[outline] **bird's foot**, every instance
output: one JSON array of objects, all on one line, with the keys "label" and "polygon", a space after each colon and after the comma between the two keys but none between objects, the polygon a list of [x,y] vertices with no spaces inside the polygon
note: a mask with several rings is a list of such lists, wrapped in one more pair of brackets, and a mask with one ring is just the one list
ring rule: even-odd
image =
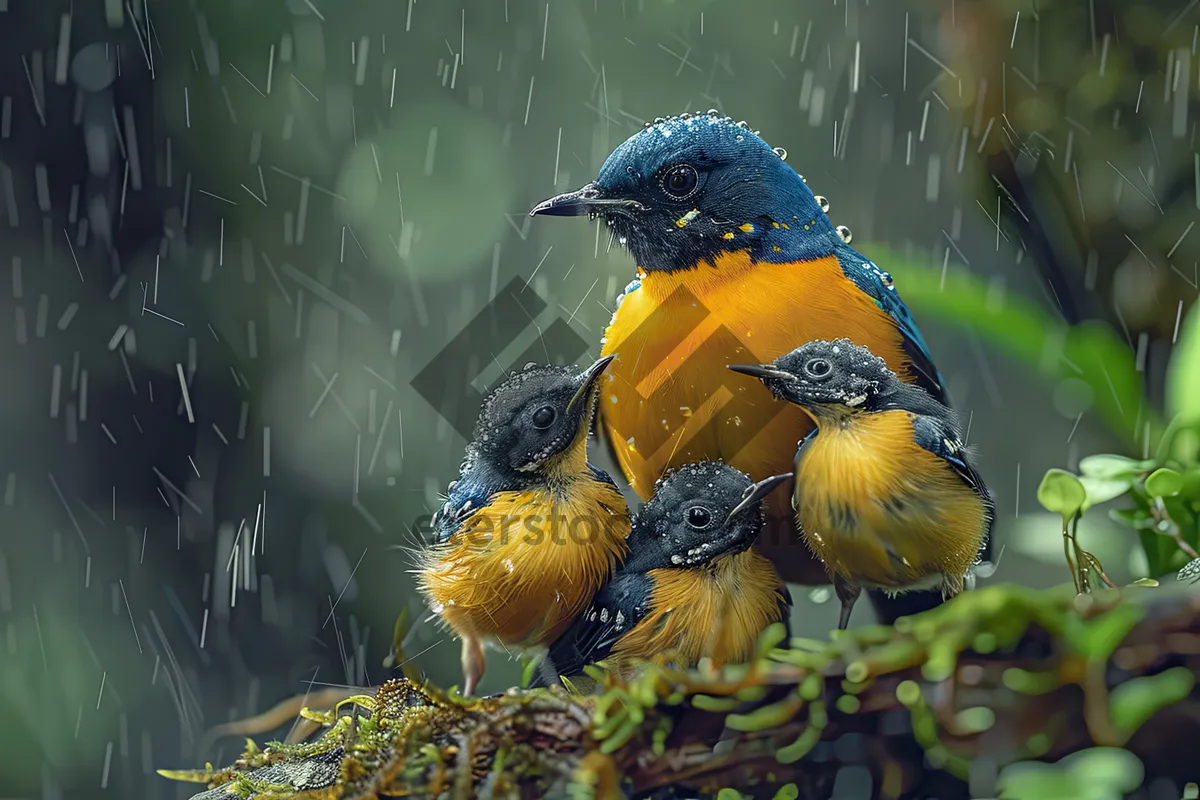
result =
[{"label": "bird's foot", "polygon": [[473,696],[480,680],[483,676],[486,668],[486,659],[482,643],[479,639],[473,636],[462,638],[462,653],[461,660],[464,677],[463,696],[469,697]]},{"label": "bird's foot", "polygon": [[850,583],[839,576],[834,576],[833,583],[835,592],[841,604],[841,609],[839,619],[838,630],[846,630],[855,604],[862,592],[861,587]]}]

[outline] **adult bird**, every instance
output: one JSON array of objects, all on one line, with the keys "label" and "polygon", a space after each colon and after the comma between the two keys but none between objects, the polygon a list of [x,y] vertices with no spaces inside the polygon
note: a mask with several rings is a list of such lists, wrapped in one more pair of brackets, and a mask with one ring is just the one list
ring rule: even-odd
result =
[{"label": "adult bird", "polygon": [[[619,146],[606,160],[594,182],[536,205],[530,215],[602,217],[637,262],[637,277],[622,294],[604,339],[603,354],[622,353],[608,372],[601,400],[601,431],[617,463],[638,495],[647,499],[658,476],[685,463],[718,458],[757,478],[788,470],[797,444],[813,427],[800,408],[774,403],[760,390],[735,383],[724,366],[730,362],[771,361],[804,341],[845,337],[869,347],[906,381],[919,385],[942,403],[948,400],[925,341],[896,290],[892,277],[850,246],[851,232],[827,218],[828,201],[813,192],[777,151],[742,123],[712,112],[658,119]],[[758,545],[789,582],[826,583],[825,572],[797,537],[785,499],[777,495],[768,502],[768,529]],[[896,599],[873,596],[880,617],[886,622],[941,602],[928,593]]]},{"label": "adult bird", "polygon": [[653,496],[636,515],[628,541],[630,555],[570,628],[550,647],[531,685],[544,686],[582,674],[584,666],[602,661],[625,676],[640,662],[667,658],[683,668],[691,668],[707,657],[715,667],[751,660],[763,629],[777,622],[787,625],[792,598],[766,558],[750,549],[765,522],[758,502],[740,503],[753,484],[749,476],[721,462],[688,464],[659,481]]},{"label": "adult bird", "polygon": [[785,481],[794,478],[793,503],[798,529],[828,568],[842,607],[838,628],[845,629],[862,587],[897,593],[933,586],[946,598],[959,594],[990,533],[996,509],[964,443],[956,414],[919,387],[903,383],[880,357],[846,339],[809,342],[767,365],[729,365],[731,370],[758,378],[776,396],[811,414],[817,428],[799,446],[792,471],[760,481],[743,502],[751,505]]},{"label": "adult bird", "polygon": [[625,499],[610,477],[587,461],[587,442],[601,377],[614,358],[606,355],[580,373],[561,367],[531,364],[504,380],[485,398],[457,480],[449,485],[446,502],[433,518],[433,542],[419,554],[418,586],[432,611],[461,638],[465,694],[472,695],[486,667],[483,644],[523,650],[550,644],[577,617],[625,554],[630,521]]}]

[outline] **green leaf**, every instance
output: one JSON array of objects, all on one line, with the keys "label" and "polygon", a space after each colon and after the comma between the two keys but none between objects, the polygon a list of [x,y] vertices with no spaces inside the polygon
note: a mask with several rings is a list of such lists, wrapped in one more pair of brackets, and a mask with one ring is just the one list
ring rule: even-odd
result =
[{"label": "green leaf", "polygon": [[528,688],[540,661],[540,657],[530,657],[522,656],[522,674],[520,687],[524,689]]},{"label": "green leaf", "polygon": [[1079,463],[1080,472],[1083,476],[1096,479],[1114,479],[1134,476],[1139,473],[1153,468],[1155,462],[1134,460],[1124,456],[1107,454],[1099,454],[1083,458]]},{"label": "green leaf", "polygon": [[1110,509],[1109,514],[1111,519],[1129,527],[1138,530],[1147,528],[1152,524],[1149,512],[1144,508],[1139,506],[1134,508]]},{"label": "green leaf", "polygon": [[1086,659],[1108,659],[1130,632],[1143,617],[1142,611],[1133,605],[1116,605],[1106,613],[1091,620],[1083,621],[1078,618],[1070,618],[1063,634]]},{"label": "green leaf", "polygon": [[1080,789],[1074,776],[1054,765],[1037,762],[1019,762],[1003,768],[998,781],[999,797],[1003,800],[1083,800],[1086,796]]},{"label": "green leaf", "polygon": [[1051,469],[1045,475],[1037,491],[1037,498],[1041,505],[1049,511],[1058,513],[1062,515],[1064,523],[1078,513],[1088,498],[1084,486],[1075,475],[1060,469]]},{"label": "green leaf", "polygon": [[1180,493],[1183,487],[1183,476],[1174,470],[1167,468],[1159,468],[1145,479],[1145,491],[1152,497],[1172,497]]},{"label": "green leaf", "polygon": [[1138,789],[1144,780],[1144,768],[1140,759],[1134,754],[1124,749],[1111,747],[1095,747],[1077,752],[1063,758],[1058,764],[1065,768],[1083,785],[1122,796]]},{"label": "green leaf", "polygon": [[999,778],[999,796],[1007,800],[1119,800],[1142,785],[1145,771],[1141,761],[1134,754],[1119,748],[1095,747],[1072,754],[1053,764],[1037,762],[1020,762],[1004,767]]},{"label": "green leaf", "polygon": [[1181,490],[1181,495],[1194,501],[1200,500],[1200,467],[1189,469],[1184,475],[1183,486]]},{"label": "green leaf", "polygon": [[1079,478],[1086,492],[1086,499],[1080,510],[1085,511],[1092,507],[1112,500],[1126,493],[1133,485],[1137,473],[1130,473],[1128,477],[1116,478],[1097,478],[1085,476]]},{"label": "green leaf", "polygon": [[799,796],[799,789],[795,783],[788,783],[779,788],[772,800],[796,800]]},{"label": "green leaf", "polygon": [[1148,563],[1148,570],[1151,577],[1164,575],[1171,570],[1171,563],[1176,553],[1180,552],[1173,541],[1149,528],[1146,528],[1138,531],[1139,538]]},{"label": "green leaf", "polygon": [[1183,700],[1189,695],[1195,683],[1195,675],[1187,667],[1176,667],[1155,675],[1130,679],[1111,690],[1109,701],[1109,715],[1114,726],[1126,735],[1132,735],[1159,710]]},{"label": "green leaf", "polygon": [[1172,458],[1185,462],[1194,462],[1197,454],[1197,435],[1200,430],[1200,419],[1188,418],[1181,414],[1173,417],[1168,425],[1159,438],[1155,451],[1155,458],[1160,464]]},{"label": "green leaf", "polygon": [[214,770],[210,769],[204,770],[177,770],[157,769],[157,774],[167,779],[177,781],[195,783],[208,783],[213,780]]},{"label": "green leaf", "polygon": [[1168,413],[1179,416],[1190,422],[1200,421],[1200,303],[1191,308],[1179,333],[1168,369],[1166,385],[1166,405]]},{"label": "green leaf", "polygon": [[[871,243],[862,249],[880,264],[887,263],[896,280],[897,289],[919,320],[923,315],[966,327],[997,351],[1029,367],[1051,382],[1075,377],[1091,385],[1095,413],[1129,445],[1140,444],[1145,433],[1144,424],[1150,423],[1152,441],[1156,441],[1164,426],[1156,416],[1147,413],[1141,376],[1137,371],[1133,352],[1106,324],[1091,321],[1070,327],[1047,311],[1013,293],[1005,294],[998,303],[991,282],[960,268],[943,269],[940,258],[908,258],[884,245]],[[1200,406],[1200,390],[1196,390],[1192,402]],[[1199,354],[1192,360],[1200,362]]]}]

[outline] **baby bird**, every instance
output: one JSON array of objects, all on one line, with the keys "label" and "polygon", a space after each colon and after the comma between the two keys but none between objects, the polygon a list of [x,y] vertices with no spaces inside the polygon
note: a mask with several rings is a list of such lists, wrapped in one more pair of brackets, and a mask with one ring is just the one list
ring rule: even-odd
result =
[{"label": "baby bird", "polygon": [[457,480],[449,485],[447,502],[433,518],[433,544],[423,552],[417,582],[430,608],[461,638],[465,695],[472,695],[485,669],[484,643],[522,650],[553,642],[581,612],[624,555],[631,522],[624,497],[608,475],[587,462],[587,438],[595,409],[600,378],[613,357],[608,355],[578,374],[566,368],[530,364],[501,383],[485,399]]},{"label": "baby bird", "polygon": [[745,502],[754,502],[794,477],[793,503],[798,529],[829,571],[842,607],[838,629],[844,629],[863,586],[897,594],[914,589],[940,588],[945,599],[959,593],[990,534],[995,514],[992,499],[964,444],[956,414],[919,387],[902,382],[880,357],[846,339],[812,341],[766,365],[729,365],[729,369],[760,379],[774,395],[800,407],[815,421],[816,429],[800,442],[792,474],[774,476],[758,483]]},{"label": "baby bird", "polygon": [[788,622],[791,597],[769,561],[751,548],[765,521],[758,501],[738,505],[753,485],[748,475],[718,461],[687,464],[658,482],[653,495],[636,516],[628,541],[630,556],[570,628],[550,648],[531,685],[545,686],[582,673],[584,666],[604,659],[611,668],[628,675],[637,661],[666,657],[688,669],[707,657],[716,666],[750,660],[761,632],[773,622]]}]

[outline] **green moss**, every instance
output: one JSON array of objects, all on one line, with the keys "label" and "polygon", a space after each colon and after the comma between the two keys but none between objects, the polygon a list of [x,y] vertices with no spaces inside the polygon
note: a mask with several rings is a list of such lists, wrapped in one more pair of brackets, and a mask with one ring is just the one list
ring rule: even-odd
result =
[{"label": "green moss", "polygon": [[731,714],[725,718],[725,725],[732,730],[745,732],[754,731],[763,731],[782,726],[792,720],[804,705],[804,701],[799,697],[792,695],[785,699],[744,714]]},{"label": "green moss", "polygon": [[[248,774],[268,764],[301,766],[341,748],[343,752],[336,785],[320,790],[322,800],[366,800],[383,794],[471,796],[485,790],[497,797],[546,792],[553,786],[578,798],[605,795],[618,779],[616,764],[627,770],[648,751],[662,757],[683,715],[701,712],[724,714],[728,730],[768,736],[780,765],[795,764],[811,752],[831,725],[830,715],[873,713],[889,700],[879,692],[884,686],[910,714],[913,733],[930,763],[962,777],[969,763],[948,745],[950,739],[926,698],[929,683],[955,677],[964,651],[1003,653],[1036,626],[1063,643],[1041,673],[1010,666],[999,675],[1002,687],[1024,695],[1044,694],[1069,683],[1085,684],[1086,664],[1106,661],[1146,612],[1138,599],[1149,593],[1102,593],[1079,598],[1066,589],[1039,592],[1016,586],[994,586],[966,593],[931,612],[899,621],[894,628],[872,627],[844,632],[823,643],[807,640],[785,642],[777,629],[762,637],[754,662],[715,670],[684,670],[647,664],[630,679],[597,666],[587,669],[597,694],[585,697],[560,688],[519,691],[493,698],[476,699],[392,680],[373,697],[355,697],[326,714],[305,712],[325,725],[324,734],[315,741],[290,745],[272,743],[262,750],[250,740],[242,757],[231,769],[163,772],[168,778],[225,786],[240,796],[259,800],[291,798],[295,792],[283,784],[265,783]],[[1188,670],[1172,670],[1152,678],[1135,679],[1113,690],[1108,700],[1112,727],[1127,737],[1159,709],[1188,695],[1195,678]],[[955,737],[983,734],[996,724],[996,714],[982,705],[958,710],[948,722]],[[1025,742],[1023,758],[1046,754],[1064,720],[1050,721],[1050,727]],[[758,707],[772,685],[792,688],[786,697]],[[771,730],[794,729],[798,722],[804,726],[791,740],[771,738]],[[560,731],[562,738],[547,759],[549,731]]]},{"label": "green moss", "polygon": [[1109,700],[1109,714],[1112,724],[1128,739],[1149,719],[1160,710],[1187,698],[1195,685],[1195,675],[1186,667],[1177,667],[1152,676],[1134,678],[1118,686],[1111,692]]},{"label": "green moss", "polygon": [[1057,689],[1062,685],[1058,675],[1051,673],[1036,673],[1015,667],[1011,667],[1004,670],[1002,674],[1002,683],[1011,690],[1023,694],[1035,695],[1046,694]]},{"label": "green moss", "polygon": [[839,712],[848,715],[857,713],[861,707],[861,702],[855,695],[845,694],[839,697],[836,702],[836,707]]},{"label": "green moss", "polygon": [[1090,620],[1086,620],[1073,616],[1066,617],[1063,632],[1065,638],[1084,657],[1093,660],[1107,660],[1130,632],[1142,618],[1141,609],[1133,604],[1121,604],[1104,614]]}]

